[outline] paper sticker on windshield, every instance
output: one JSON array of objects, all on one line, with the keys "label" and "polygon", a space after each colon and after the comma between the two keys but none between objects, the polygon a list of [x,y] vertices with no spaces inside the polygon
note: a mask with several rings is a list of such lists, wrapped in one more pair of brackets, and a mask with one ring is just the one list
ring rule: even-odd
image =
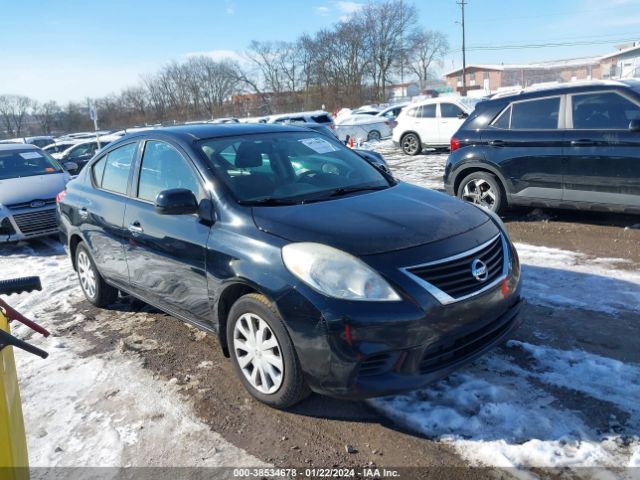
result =
[{"label": "paper sticker on windshield", "polygon": [[34,151],[30,152],[28,152],[20,153],[20,156],[25,159],[31,159],[40,158],[43,156],[39,153]]},{"label": "paper sticker on windshield", "polygon": [[309,148],[320,154],[333,152],[337,150],[333,145],[327,141],[323,139],[319,138],[307,138],[299,140],[299,141]]}]

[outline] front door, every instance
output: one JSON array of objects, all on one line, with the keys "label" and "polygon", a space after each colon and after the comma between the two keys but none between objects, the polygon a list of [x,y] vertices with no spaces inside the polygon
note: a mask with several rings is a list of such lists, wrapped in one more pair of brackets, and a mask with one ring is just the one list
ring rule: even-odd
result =
[{"label": "front door", "polygon": [[180,215],[159,215],[154,206],[157,195],[164,190],[178,188],[191,189],[199,203],[209,198],[202,185],[202,181],[187,156],[176,147],[164,141],[146,140],[131,198],[125,214],[124,223],[127,235],[126,255],[131,285],[135,292],[155,303],[192,321],[206,325],[210,318],[206,271],[206,246],[211,227],[196,214]]},{"label": "front door", "polygon": [[454,103],[448,102],[439,102],[439,142],[445,144],[449,144],[451,139],[455,133],[460,127],[464,121],[465,112],[459,106]]},{"label": "front door", "polygon": [[568,201],[610,205],[640,207],[640,132],[630,131],[629,126],[631,120],[640,118],[640,106],[634,101],[616,92],[609,91],[575,94],[570,97],[571,122],[566,132],[565,153],[567,161],[564,183],[563,199]]}]

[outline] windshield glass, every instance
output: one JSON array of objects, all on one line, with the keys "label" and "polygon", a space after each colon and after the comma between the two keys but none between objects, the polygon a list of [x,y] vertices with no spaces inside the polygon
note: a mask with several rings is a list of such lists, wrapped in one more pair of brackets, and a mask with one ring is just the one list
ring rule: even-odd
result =
[{"label": "windshield glass", "polygon": [[314,132],[283,132],[229,137],[206,140],[200,143],[201,148],[209,160],[217,175],[232,191],[240,203],[255,204],[282,204],[318,201],[353,192],[387,188],[390,184],[384,175],[366,161],[337,141]]},{"label": "windshield glass", "polygon": [[23,177],[60,173],[63,171],[61,167],[57,162],[42,151],[32,150],[13,150],[9,151],[0,151],[0,180]]}]

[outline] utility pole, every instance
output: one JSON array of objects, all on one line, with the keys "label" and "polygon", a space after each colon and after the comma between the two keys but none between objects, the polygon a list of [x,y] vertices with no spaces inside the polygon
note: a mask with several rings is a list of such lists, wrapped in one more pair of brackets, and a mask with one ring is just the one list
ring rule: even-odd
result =
[{"label": "utility pole", "polygon": [[465,20],[464,9],[466,4],[465,0],[461,0],[455,3],[461,6],[461,16],[462,38],[462,53],[463,61],[462,80],[463,78],[462,96],[467,96],[466,75],[466,61],[465,38]]}]

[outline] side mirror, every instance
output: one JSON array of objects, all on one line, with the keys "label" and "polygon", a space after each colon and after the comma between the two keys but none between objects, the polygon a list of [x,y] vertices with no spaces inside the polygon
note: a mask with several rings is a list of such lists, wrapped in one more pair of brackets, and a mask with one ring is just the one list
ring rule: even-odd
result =
[{"label": "side mirror", "polygon": [[631,119],[629,126],[629,130],[633,132],[640,132],[640,119],[633,119],[632,121]]},{"label": "side mirror", "polygon": [[198,204],[194,194],[188,189],[177,188],[162,191],[156,196],[155,206],[157,213],[165,215],[179,215],[192,214],[198,212]]},{"label": "side mirror", "polygon": [[79,165],[77,163],[70,161],[68,161],[63,163],[64,168],[70,173],[73,174],[77,174],[79,169]]},{"label": "side mirror", "polygon": [[460,119],[464,119],[468,117],[469,115],[469,114],[465,112],[462,112],[457,115],[457,117]]}]

